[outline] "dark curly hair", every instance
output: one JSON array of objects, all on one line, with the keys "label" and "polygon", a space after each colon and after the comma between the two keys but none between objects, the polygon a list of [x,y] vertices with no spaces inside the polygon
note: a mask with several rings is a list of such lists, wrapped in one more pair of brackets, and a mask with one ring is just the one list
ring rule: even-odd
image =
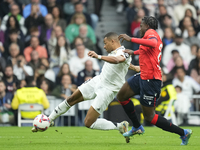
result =
[{"label": "dark curly hair", "polygon": [[149,26],[150,28],[155,30],[158,29],[158,21],[155,17],[149,16],[145,16],[142,20],[145,24]]}]

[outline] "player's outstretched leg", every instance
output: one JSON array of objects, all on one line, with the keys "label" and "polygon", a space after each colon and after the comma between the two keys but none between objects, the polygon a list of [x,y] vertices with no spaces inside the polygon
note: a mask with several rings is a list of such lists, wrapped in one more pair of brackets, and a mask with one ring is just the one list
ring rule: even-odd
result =
[{"label": "player's outstretched leg", "polygon": [[128,129],[129,123],[126,121],[122,121],[121,123],[117,123],[110,121],[107,120],[103,118],[98,118],[100,114],[91,106],[90,109],[89,109],[84,121],[86,127],[91,128],[89,129],[105,130],[117,130],[122,134],[128,131]]},{"label": "player's outstretched leg", "polygon": [[[82,95],[80,91],[79,90],[78,88],[67,100],[65,100],[56,107],[52,112],[49,117],[51,123],[50,126],[53,126],[54,124],[54,120],[61,115],[68,111],[71,107],[71,106],[75,105],[75,104],[80,102],[84,100]],[[37,131],[33,126],[32,131],[33,132],[37,132]]]},{"label": "player's outstretched leg", "polygon": [[155,111],[154,107],[147,107],[142,105],[143,113],[145,120],[146,120],[152,124],[155,125],[160,128],[166,131],[180,135],[180,137],[182,141],[181,145],[187,145],[188,143],[188,141],[192,133],[192,130],[188,129],[183,129],[171,123],[165,118],[156,114],[155,115]]}]

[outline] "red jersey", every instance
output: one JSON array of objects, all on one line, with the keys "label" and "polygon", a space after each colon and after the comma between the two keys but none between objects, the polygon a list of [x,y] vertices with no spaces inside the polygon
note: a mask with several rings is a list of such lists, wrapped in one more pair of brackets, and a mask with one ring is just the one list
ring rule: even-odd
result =
[{"label": "red jersey", "polygon": [[160,64],[162,53],[161,53],[163,45],[163,44],[158,34],[155,30],[151,29],[147,30],[143,38],[141,39],[155,39],[157,40],[157,44],[156,47],[149,47],[141,45],[140,44],[139,51],[139,60],[141,75],[140,73],[141,79],[145,80],[150,79],[155,79],[162,80],[161,69]]}]

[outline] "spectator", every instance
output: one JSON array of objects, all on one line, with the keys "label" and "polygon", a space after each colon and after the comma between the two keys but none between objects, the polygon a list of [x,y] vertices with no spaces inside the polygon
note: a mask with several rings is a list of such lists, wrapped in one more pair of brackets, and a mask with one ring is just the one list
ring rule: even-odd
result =
[{"label": "spectator", "polygon": [[88,30],[87,25],[83,24],[81,26],[80,24],[79,31],[79,37],[82,38],[83,42],[83,43],[85,46],[87,48],[91,50],[96,51],[96,49],[95,45],[90,38],[87,37],[88,33]]},{"label": "spectator", "polygon": [[70,58],[70,54],[71,50],[66,41],[65,37],[63,36],[59,36],[57,40],[57,43],[55,51],[53,54],[52,56],[51,54],[50,63],[50,69],[51,67],[54,71],[56,75],[57,75],[61,66],[62,66],[64,62],[68,62]]},{"label": "spectator", "polygon": [[56,26],[55,28],[54,26],[53,32],[52,30],[51,36],[47,43],[48,44],[48,48],[50,56],[51,58],[52,54],[53,56],[56,48],[57,42],[57,38],[60,36],[64,36],[64,33],[61,27],[62,26]]},{"label": "spectator", "polygon": [[172,69],[174,69],[174,67],[180,67],[185,66],[183,67],[187,70],[188,69],[188,65],[185,61],[184,59],[183,61],[180,55],[178,50],[174,49],[173,51],[172,49],[172,57],[168,63],[167,66],[168,72],[172,71],[173,73],[172,74],[174,75],[176,71],[176,68],[173,72]]},{"label": "spectator", "polygon": [[191,61],[190,63],[188,72],[191,77],[197,82],[200,84],[200,49],[198,49],[196,53],[196,58]]},{"label": "spectator", "polygon": [[183,38],[187,38],[188,36],[188,31],[187,31],[190,26],[192,26],[192,23],[190,18],[188,17],[184,17],[183,22],[183,24],[180,29],[182,30]]},{"label": "spectator", "polygon": [[51,94],[51,90],[49,81],[46,79],[42,80],[42,81],[40,85],[40,88],[43,90],[46,95],[50,95]]},{"label": "spectator", "polygon": [[198,47],[199,44],[193,44],[189,47],[191,48],[192,57],[195,58],[196,58],[198,49],[199,49],[199,45]]},{"label": "spectator", "polygon": [[174,77],[176,76],[176,72],[177,68],[182,67],[187,71],[188,69],[188,64],[183,60],[181,56],[177,56],[175,59],[174,64],[175,62],[175,65],[170,72]]},{"label": "spectator", "polygon": [[38,69],[39,69],[42,64],[41,59],[40,60],[38,52],[34,50],[34,51],[31,52],[31,59],[30,63],[29,61],[27,65],[31,66],[31,67],[35,73],[37,70]]},{"label": "spectator", "polygon": [[155,9],[155,16],[157,19],[160,15],[159,10],[159,6],[165,6],[168,14],[171,16],[173,16],[174,12],[172,6],[174,5],[168,5],[167,6],[166,1],[162,0],[157,0],[157,6],[153,9]]},{"label": "spectator", "polygon": [[54,7],[58,7],[59,8],[59,12],[60,10],[63,15],[63,13],[62,9],[60,5],[56,3],[56,0],[47,0],[46,4],[42,3],[47,7],[48,13],[51,13],[51,15]]},{"label": "spectator", "polygon": [[24,49],[24,55],[26,59],[27,63],[28,62],[31,60],[31,56],[30,55],[33,50],[35,50],[39,53],[39,57],[41,58],[45,57],[43,58],[48,58],[47,50],[43,47],[39,45],[39,41],[38,37],[33,36],[32,38],[31,36],[31,39],[30,46]]},{"label": "spectator", "polygon": [[188,2],[188,0],[181,0],[181,4],[178,5],[174,7],[174,16],[176,24],[177,25],[179,25],[179,23],[184,17],[185,11],[188,9],[190,9],[192,12],[194,20],[195,19],[197,19],[196,11],[194,7],[195,6],[190,5]]},{"label": "spectator", "polygon": [[[86,23],[92,27],[93,27],[92,24],[92,19],[90,15],[85,11],[84,10],[84,4],[83,6],[82,2],[78,1],[74,3],[74,9],[72,14],[70,15],[69,16],[67,20],[68,24],[72,21],[73,16],[77,13],[81,13],[85,16],[86,20]],[[92,18],[94,19],[94,23],[96,19]]]},{"label": "spectator", "polygon": [[3,77],[3,81],[5,82],[6,88],[6,92],[14,93],[16,89],[16,86],[17,88],[19,82],[17,78],[13,73],[13,69],[12,65],[7,65],[5,68],[4,74],[6,75]]},{"label": "spectator", "polygon": [[61,26],[62,30],[64,31],[66,27],[66,22],[62,17],[62,15],[58,6],[54,6],[52,9],[52,13],[54,20],[54,25],[53,23],[54,28],[56,26]]},{"label": "spectator", "polygon": [[75,80],[71,73],[69,66],[69,64],[65,63],[61,66],[61,67],[59,72],[56,78],[56,84],[60,84],[61,83],[61,79],[63,75],[70,75],[72,82],[72,84],[75,84]]},{"label": "spectator", "polygon": [[44,41],[46,42],[50,39],[52,31],[53,31],[53,22],[54,22],[52,14],[47,14],[45,17],[45,24],[38,27],[40,34],[40,38]]},{"label": "spectator", "polygon": [[143,4],[142,0],[134,0],[133,6],[127,10],[127,15],[128,25],[128,29],[130,29],[131,24],[137,14],[137,13],[139,9],[143,9],[145,13],[145,16],[148,16],[149,15],[149,11],[148,10]]},{"label": "spectator", "polygon": [[[29,76],[31,77],[26,78],[26,80],[27,86],[17,90],[16,94],[15,94],[13,99],[11,105],[14,110],[18,109],[18,106],[21,104],[27,103],[30,104],[42,104],[45,110],[46,109],[49,107],[49,103],[47,98],[43,90],[36,87],[35,88],[36,84],[33,77]],[[38,114],[42,114],[41,113],[40,111],[28,112],[21,111],[21,114],[22,118],[29,119],[34,119]],[[28,96],[28,100],[27,98]]]},{"label": "spectator", "polygon": [[25,27],[24,26],[24,21],[25,21],[24,17],[19,14],[20,13],[20,9],[18,5],[17,4],[13,4],[12,6],[11,4],[10,11],[7,15],[4,16],[2,20],[1,29],[4,31],[6,31],[7,27],[6,25],[9,17],[10,16],[12,15],[15,16],[20,26],[20,28],[22,31],[24,35],[25,35],[27,31]]},{"label": "spectator", "polygon": [[20,53],[19,47],[16,43],[12,43],[11,45],[10,43],[9,52],[10,56],[7,57],[7,64],[14,66],[16,63],[17,65],[17,58]]},{"label": "spectator", "polygon": [[1,9],[0,14],[0,18],[2,18],[10,12],[10,6],[15,5],[13,4],[17,4],[18,6],[20,6],[20,12],[22,10],[21,7],[21,5],[19,5],[20,4],[16,2],[18,1],[12,0],[3,0],[5,1],[1,1],[0,4],[0,11]]},{"label": "spectator", "polygon": [[4,123],[8,123],[14,125],[14,116],[13,112],[11,108],[11,103],[13,98],[13,94],[8,92],[7,94],[6,89],[5,83],[1,80],[0,81],[0,124]]},{"label": "spectator", "polygon": [[131,24],[131,34],[132,36],[137,37],[138,35],[138,33],[140,29],[140,24],[142,21],[142,19],[145,15],[145,13],[143,9],[139,9],[136,16],[135,17]]},{"label": "spectator", "polygon": [[11,15],[12,16],[9,16],[6,26],[7,28],[5,32],[5,40],[8,40],[9,34],[9,32],[12,30],[10,29],[14,29],[17,30],[18,34],[18,38],[23,41],[24,39],[24,35],[17,20],[15,16]]},{"label": "spectator", "polygon": [[38,86],[39,88],[42,81],[43,80],[46,78],[50,80],[52,80],[52,82],[55,82],[55,76],[54,72],[50,69],[49,68],[49,63],[47,59],[43,58],[42,57],[40,64],[41,65],[37,67],[34,73],[34,77],[37,84],[37,88]]},{"label": "spectator", "polygon": [[192,58],[192,53],[191,55],[190,47],[187,45],[183,43],[183,39],[181,31],[177,29],[175,32],[175,38],[174,42],[166,46],[163,52],[163,54],[162,63],[166,66],[169,61],[172,57],[171,52],[172,50],[176,49],[178,50],[181,57],[189,64]]},{"label": "spectator", "polygon": [[[85,24],[86,22],[84,15],[81,13],[75,13],[72,18],[70,23],[65,30],[65,35],[67,39],[68,39],[71,44],[74,40],[79,34],[79,27],[81,24]],[[96,39],[95,34],[92,28],[88,25],[87,26],[88,32],[87,37],[91,39],[94,44],[96,44]]]},{"label": "spectator", "polygon": [[77,86],[79,86],[83,83],[85,82],[85,78],[88,77],[86,78],[90,77],[93,78],[94,76],[99,75],[99,72],[94,70],[93,67],[93,62],[91,60],[87,60],[85,63],[85,68],[81,71],[78,73],[77,82]]},{"label": "spectator", "polygon": [[184,18],[180,21],[179,26],[179,28],[182,28],[183,26],[183,22],[185,17],[189,17],[191,21],[193,28],[194,26],[195,31],[196,31],[199,24],[198,24],[197,20],[193,18],[193,15],[191,9],[186,9]]},{"label": "spectator", "polygon": [[[79,0],[70,0],[66,2],[65,1],[63,8],[64,12],[67,17],[67,18],[70,17],[71,14],[72,16],[75,11],[75,7],[74,9],[75,3],[79,2]],[[87,11],[85,6],[83,5],[82,4],[83,8],[83,12],[85,13]],[[70,18],[69,21],[70,23]],[[90,19],[91,21],[91,18]]]},{"label": "spectator", "polygon": [[82,44],[78,44],[77,46],[76,44],[76,49],[77,55],[73,56],[70,60],[69,62],[70,70],[71,70],[74,77],[76,78],[78,74],[78,72],[84,69],[85,63],[87,60],[91,60],[93,63],[93,69],[98,71],[99,70],[100,70],[98,63],[96,59],[91,59],[93,58],[88,57],[87,53],[89,52],[86,48],[85,50],[85,46]]},{"label": "spectator", "polygon": [[168,27],[164,29],[164,37],[162,39],[163,44],[163,48],[162,51],[165,47],[166,46],[174,42],[174,38],[175,36],[173,32],[172,28]]},{"label": "spectator", "polygon": [[[139,32],[140,28],[140,24],[142,21],[142,19],[145,15],[145,13],[143,9],[139,9],[137,13],[137,16],[134,17],[136,18],[132,21],[130,31],[131,29],[131,35],[134,37],[138,37],[139,39],[140,35]],[[134,50],[139,49],[139,44],[133,43],[133,48]]]},{"label": "spectator", "polygon": [[165,15],[169,14],[168,13],[166,7],[163,5],[159,5],[159,12],[160,16],[159,14],[158,20],[160,24],[161,28],[164,28],[164,19]]},{"label": "spectator", "polygon": [[182,88],[182,92],[187,95],[189,99],[188,99],[191,105],[191,106],[190,110],[193,111],[194,109],[194,105],[192,100],[192,96],[195,92],[196,93],[200,92],[200,86],[195,80],[190,77],[186,75],[186,72],[184,68],[182,67],[178,68],[177,67],[176,74],[177,72],[177,77],[173,79],[173,83],[174,87],[179,86]]},{"label": "spectator", "polygon": [[41,13],[44,18],[47,14],[48,13],[47,10],[46,6],[45,6],[41,4],[40,5],[40,0],[31,0],[31,4],[26,5],[23,11],[23,15],[25,19],[26,18],[31,14],[31,9],[32,5],[38,5],[39,9],[38,13]]},{"label": "spectator", "polygon": [[71,77],[68,75],[64,75],[62,76],[61,85],[56,86],[56,88],[52,91],[52,95],[57,96],[55,97],[60,97],[66,99],[76,90],[76,86],[74,85],[72,85]]},{"label": "spectator", "polygon": [[20,80],[20,82],[18,88],[19,89],[20,89],[26,86],[27,85],[25,80]]},{"label": "spectator", "polygon": [[12,43],[16,43],[18,45],[20,52],[20,54],[23,54],[24,48],[24,41],[19,38],[18,37],[18,30],[16,29],[10,29],[9,33],[9,37],[8,38],[4,43],[5,52],[3,54],[4,57],[6,58],[10,56],[9,49],[9,48]]},{"label": "spectator", "polygon": [[165,27],[166,29],[167,27],[172,28],[173,32],[175,32],[176,26],[174,23],[174,22],[171,16],[167,14],[163,16],[163,31]]},{"label": "spectator", "polygon": [[31,12],[29,16],[25,19],[25,27],[29,30],[28,33],[29,34],[30,34],[30,30],[28,29],[31,29],[33,27],[38,27],[43,24],[44,24],[44,16],[43,18],[42,14],[38,13],[39,11],[39,6],[37,4],[33,4],[32,6],[31,4]]},{"label": "spectator", "polygon": [[194,35],[196,34],[194,29],[193,26],[191,26],[187,28],[188,36],[188,37],[184,39],[184,43],[190,46],[190,47],[195,44],[197,44],[199,47],[200,45],[199,39]]},{"label": "spectator", "polygon": [[182,88],[181,87],[177,85],[175,88],[177,93],[177,99],[174,104],[176,113],[177,113],[176,118],[177,116],[177,124],[179,125],[183,124],[187,124],[187,114],[189,113],[191,105],[188,95],[186,95],[186,94],[182,92]]},{"label": "spectator", "polygon": [[17,76],[18,80],[22,80],[26,78],[28,76],[32,76],[34,75],[34,71],[33,70],[30,66],[26,65],[27,64],[25,59],[23,55],[19,55],[17,58],[17,64],[13,66],[13,71],[16,76]]},{"label": "spectator", "polygon": [[47,42],[42,39],[41,40],[39,29],[36,27],[32,27],[31,29],[30,27],[29,33],[30,31],[30,35],[27,35],[25,41],[25,47],[31,46],[30,45],[31,36],[32,37],[38,37],[40,45],[46,47],[47,47]]}]

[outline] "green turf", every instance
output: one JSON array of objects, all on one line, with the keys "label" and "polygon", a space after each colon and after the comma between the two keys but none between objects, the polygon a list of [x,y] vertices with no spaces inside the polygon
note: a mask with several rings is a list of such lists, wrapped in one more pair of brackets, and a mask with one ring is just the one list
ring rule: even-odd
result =
[{"label": "green turf", "polygon": [[120,150],[138,150],[136,149],[146,150],[200,150],[200,127],[183,127],[185,128],[189,128],[193,130],[193,133],[187,146],[180,146],[181,141],[178,135],[165,132],[155,127],[145,127],[145,134],[140,136],[136,135],[131,139],[130,143],[127,144],[121,134],[118,133],[118,131],[103,131],[87,129],[86,127],[53,127],[44,132],[34,133],[31,132],[30,127],[20,127],[22,128],[14,127],[0,127],[0,150],[61,150]]}]

